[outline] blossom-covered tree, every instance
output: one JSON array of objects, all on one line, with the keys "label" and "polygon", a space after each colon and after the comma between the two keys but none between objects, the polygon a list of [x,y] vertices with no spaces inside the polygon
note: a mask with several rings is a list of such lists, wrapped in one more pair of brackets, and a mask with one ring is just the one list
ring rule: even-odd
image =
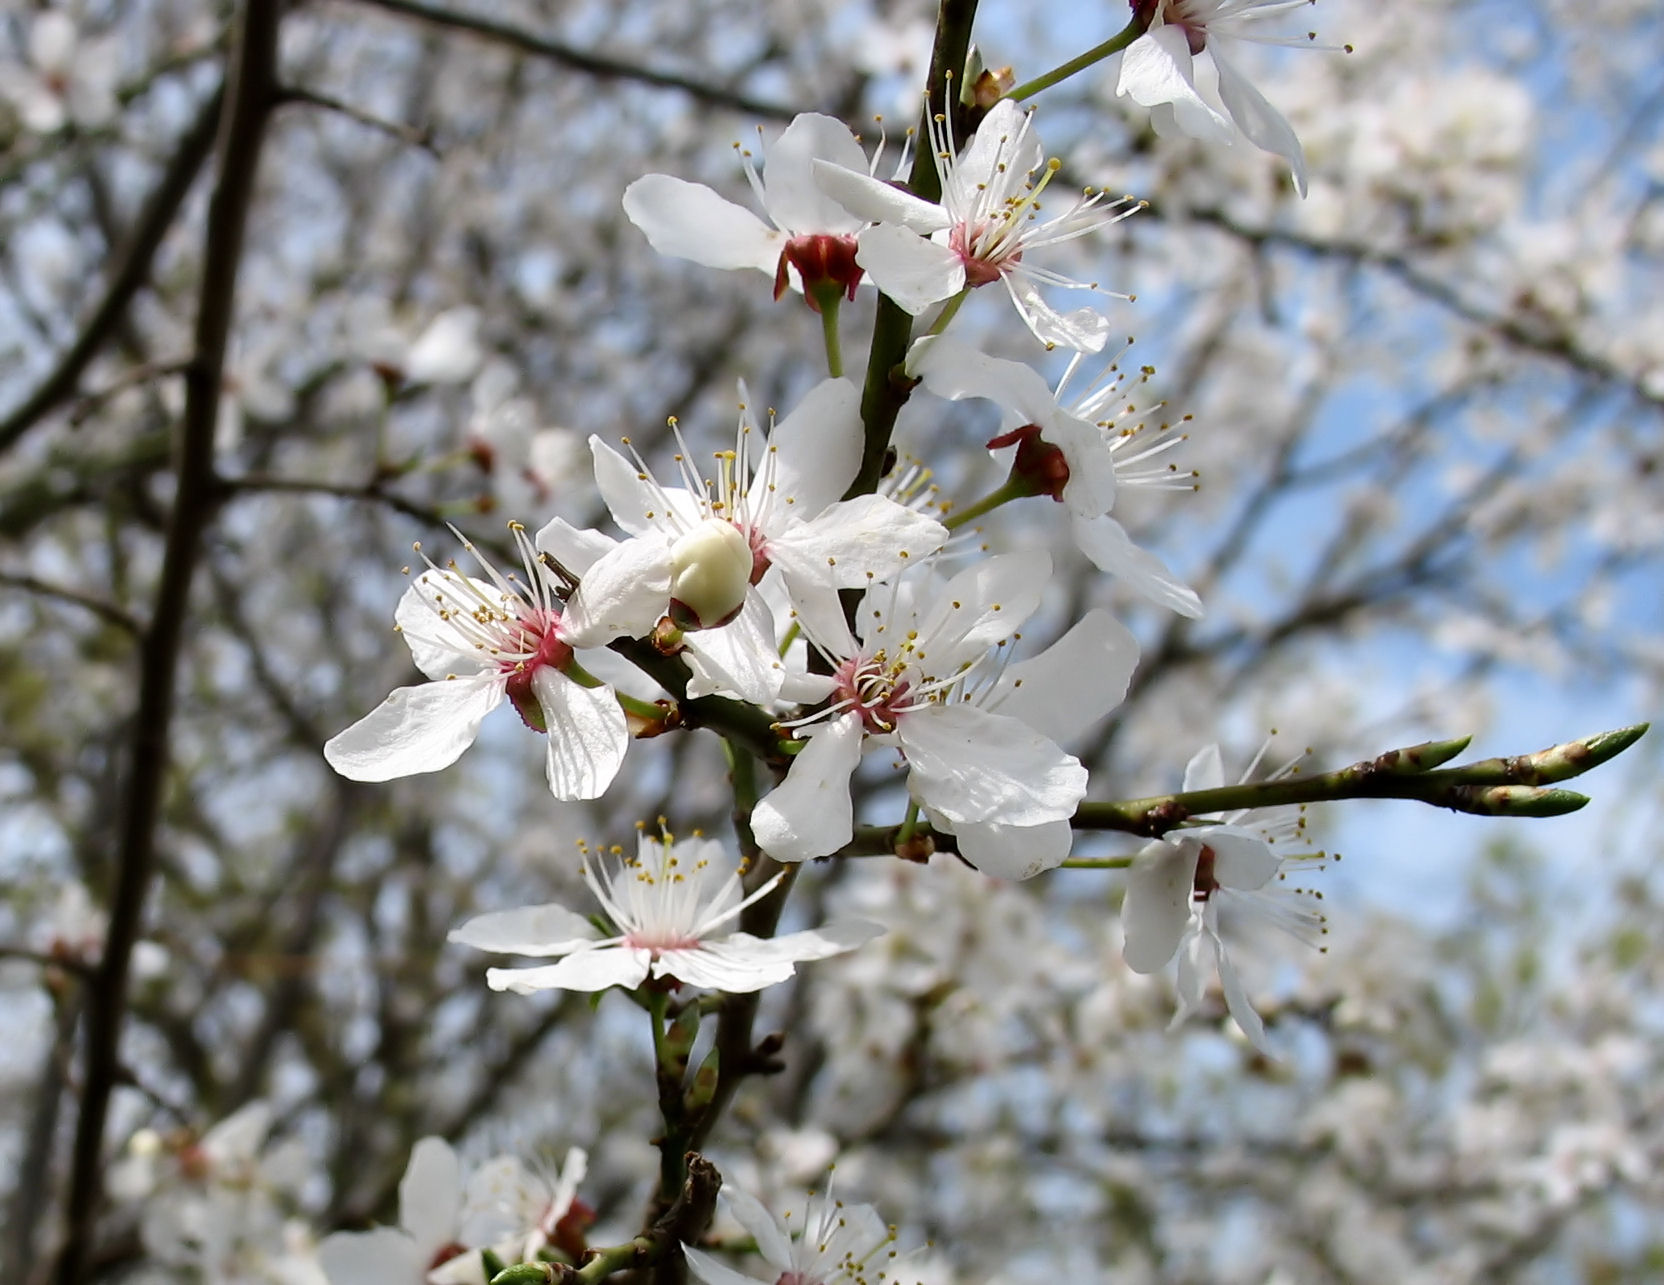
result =
[{"label": "blossom-covered tree", "polygon": [[1637,744],[1660,687],[1658,432],[1664,388],[1655,7],[1628,0],[1410,1],[1161,0],[1049,10],[991,0],[698,4],[54,0],[0,19],[0,967],[4,983],[0,1275],[9,1281],[406,1282],[1648,1279],[1657,1272],[1664,1172],[1650,740],[1598,777],[1592,825],[1572,781]]}]

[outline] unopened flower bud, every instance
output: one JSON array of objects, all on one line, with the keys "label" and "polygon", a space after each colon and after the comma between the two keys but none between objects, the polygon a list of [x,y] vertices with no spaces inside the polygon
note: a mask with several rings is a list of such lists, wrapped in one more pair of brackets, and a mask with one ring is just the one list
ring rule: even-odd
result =
[{"label": "unopened flower bud", "polygon": [[864,270],[856,263],[857,243],[853,235],[811,234],[791,237],[782,250],[776,269],[774,297],[779,299],[788,286],[788,267],[795,268],[801,278],[805,300],[813,311],[821,313],[824,306],[844,297],[853,301]]},{"label": "unopened flower bud", "polygon": [[720,518],[707,518],[675,541],[671,550],[672,567],[670,616],[677,627],[687,630],[719,627],[736,617],[744,605],[755,558],[746,537],[732,523]]},{"label": "unopened flower bud", "polygon": [[1061,448],[1043,440],[1040,426],[1030,423],[990,439],[986,446],[992,451],[1016,444],[1017,450],[1010,474],[1010,481],[1026,493],[1033,495],[1047,495],[1061,503],[1063,491],[1070,478],[1069,466]]}]

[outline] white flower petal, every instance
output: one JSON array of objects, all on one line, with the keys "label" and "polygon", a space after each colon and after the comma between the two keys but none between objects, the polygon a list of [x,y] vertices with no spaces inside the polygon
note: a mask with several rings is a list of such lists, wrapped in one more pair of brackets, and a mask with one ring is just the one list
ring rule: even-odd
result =
[{"label": "white flower petal", "polygon": [[794,974],[794,965],[789,961],[745,950],[743,934],[736,934],[734,938],[705,942],[696,948],[660,951],[652,966],[653,976],[663,978],[673,978],[686,985],[738,994],[751,993],[788,980]]},{"label": "white flower petal", "polygon": [[1060,313],[1045,300],[1033,282],[1020,269],[1002,274],[1005,284],[1019,314],[1035,337],[1048,346],[1059,346],[1087,353],[1096,353],[1104,349],[1111,332],[1111,324],[1107,318],[1092,308],[1080,308],[1067,313]]},{"label": "white flower petal", "polygon": [[318,1248],[318,1260],[331,1285],[385,1285],[390,1281],[418,1281],[428,1262],[418,1256],[417,1247],[408,1235],[393,1228],[377,1228],[369,1231],[333,1233],[325,1238]]},{"label": "white flower petal", "polygon": [[598,931],[585,917],[563,906],[551,903],[486,913],[473,917],[449,933],[446,941],[498,953],[534,957],[549,957],[563,955],[587,945],[599,937]]},{"label": "white flower petal", "polygon": [[909,787],[920,801],[955,823],[989,821],[1029,827],[1070,817],[1086,792],[1089,775],[1077,759],[1058,748],[1052,741],[1017,721],[967,704],[933,705],[900,717],[896,734],[910,767]]},{"label": "white flower petal", "polygon": [[768,147],[763,173],[765,208],[777,226],[793,234],[817,233],[854,234],[865,221],[847,212],[842,205],[816,184],[813,168],[817,161],[859,173],[866,165],[866,155],[845,123],[819,113],[802,113],[795,117],[778,139]]},{"label": "white flower petal", "polygon": [[623,195],[623,210],[659,253],[700,263],[709,267],[731,270],[753,268],[773,275],[786,238],[747,210],[728,201],[707,187],[662,174],[649,174],[632,182]]},{"label": "white flower petal", "polygon": [[599,647],[618,637],[641,637],[649,634],[669,608],[672,576],[671,544],[656,532],[619,542],[589,567],[562,614],[560,637],[574,647]]},{"label": "white flower petal", "polygon": [[951,336],[926,336],[913,343],[906,364],[907,373],[922,380],[926,389],[938,396],[954,400],[970,397],[991,400],[1013,414],[1016,423],[1046,424],[1058,409],[1050,387],[1032,365],[989,356],[976,347]]},{"label": "white flower petal", "polygon": [[772,614],[759,595],[750,593],[739,616],[722,628],[692,632],[684,636],[693,677],[686,691],[689,699],[720,692],[754,704],[767,705],[777,699],[787,671],[776,649]]},{"label": "white flower petal", "polygon": [[946,542],[948,531],[936,520],[880,495],[864,495],[832,505],[811,521],[795,524],[770,541],[771,558],[788,576],[788,583],[818,582],[830,588],[864,588],[910,565],[917,565]]},{"label": "white flower petal", "polygon": [[555,964],[525,969],[487,969],[486,979],[489,988],[527,994],[541,990],[560,989],[583,992],[595,992],[615,986],[633,989],[647,979],[652,954],[647,950],[618,945],[594,947],[574,952]]},{"label": "white flower petal", "polygon": [[942,207],[872,177],[861,168],[851,169],[818,159],[812,166],[814,180],[819,188],[858,219],[894,226],[925,234],[945,229],[951,225],[950,217]]},{"label": "white flower petal", "polygon": [[739,1188],[726,1186],[722,1190],[722,1197],[736,1221],[756,1241],[760,1255],[774,1267],[791,1268],[795,1261],[789,1235],[784,1225],[753,1196]]},{"label": "white flower petal", "polygon": [[1140,654],[1134,635],[1102,609],[1093,609],[1045,652],[1009,666],[998,681],[996,698],[986,707],[1019,720],[1061,745],[1074,737],[1122,703]]},{"label": "white flower petal", "polygon": [[1230,826],[1216,826],[1195,832],[1197,837],[1214,851],[1214,877],[1222,887],[1243,891],[1252,891],[1263,887],[1273,879],[1281,868],[1281,859],[1264,839],[1248,830]]},{"label": "white flower petal", "polygon": [[594,462],[594,474],[597,487],[617,524],[630,535],[639,536],[659,531],[664,509],[663,494],[638,467],[597,436],[592,435],[589,440]]},{"label": "white flower petal", "polygon": [[1217,71],[1220,96],[1235,123],[1249,140],[1262,150],[1281,156],[1289,162],[1297,191],[1304,198],[1307,194],[1307,178],[1303,149],[1289,123],[1234,65],[1224,59],[1216,41],[1208,48]]},{"label": "white flower petal", "polygon": [[770,433],[767,445],[773,456],[772,466],[759,469],[747,499],[752,512],[768,512],[772,500],[783,511],[782,501],[791,498],[790,512],[806,521],[840,499],[858,472],[863,448],[859,390],[849,379],[827,379],[816,385]]},{"label": "white flower petal", "polygon": [[1181,789],[1186,792],[1219,788],[1225,785],[1221,751],[1217,743],[1206,745],[1194,754],[1187,764]]},{"label": "white flower petal", "polygon": [[708,1255],[690,1246],[683,1245],[683,1253],[692,1275],[705,1285],[758,1285],[756,1278],[744,1275],[725,1265]]},{"label": "white flower petal", "polygon": [[[454,628],[441,619],[434,606],[435,594],[452,601],[467,591],[460,585],[448,586],[442,574],[429,570],[422,573],[406,588],[395,609],[395,626],[410,650],[417,668],[429,679],[444,680],[452,673],[473,673],[487,666],[478,653],[470,650]],[[468,586],[495,602],[500,596],[500,590],[486,582],[467,578]]]},{"label": "white flower petal", "polygon": [[1185,31],[1175,24],[1151,29],[1123,52],[1117,92],[1146,107],[1169,106],[1170,118],[1183,132],[1191,136],[1218,143],[1229,143],[1234,136],[1229,122],[1204,101],[1194,87],[1192,63]]},{"label": "white flower petal", "polygon": [[985,557],[952,577],[931,602],[917,626],[917,648],[934,674],[945,674],[978,659],[992,647],[1010,638],[1038,608],[1053,567],[1049,554],[1039,549]]},{"label": "white flower petal", "polygon": [[548,727],[546,765],[548,783],[555,798],[564,801],[599,798],[611,784],[622,763],[630,739],[625,717],[612,690],[604,686],[589,689],[546,666],[533,673],[531,686]]},{"label": "white flower petal", "polygon": [[779,861],[798,861],[828,855],[848,842],[853,832],[853,813],[849,780],[860,761],[864,729],[858,716],[845,714],[815,729],[804,749],[794,758],[785,780],[758,804],[751,817],[754,836],[761,849]]},{"label": "white flower petal", "polygon": [[396,689],[374,711],[330,740],[324,747],[325,758],[338,773],[352,780],[375,782],[439,770],[453,764],[475,740],[481,720],[506,697],[503,677],[491,671]]},{"label": "white flower petal", "polygon": [[452,1240],[456,1232],[462,1195],[461,1166],[454,1151],[442,1138],[430,1136],[417,1140],[398,1188],[400,1225],[412,1236],[418,1254],[429,1256]]},{"label": "white flower petal", "polygon": [[1126,889],[1121,911],[1124,938],[1123,955],[1128,966],[1138,973],[1147,974],[1161,970],[1172,958],[1190,920],[1198,849],[1157,841],[1140,851],[1128,871]]},{"label": "white flower petal", "polygon": [[1222,943],[1215,937],[1215,952],[1218,972],[1229,1014],[1256,1050],[1274,1061],[1274,1056],[1267,1039],[1263,1022],[1248,997],[1236,969]]},{"label": "white flower petal", "polygon": [[1013,880],[1027,879],[1061,864],[1072,851],[1073,827],[1069,821],[1062,820],[1037,826],[1012,826],[989,822],[957,824],[952,827],[957,836],[960,855],[985,874]]},{"label": "white flower petal", "polygon": [[1027,111],[1012,99],[1000,99],[988,113],[954,165],[952,177],[961,207],[970,208],[983,185],[1002,174],[1013,187],[1020,187],[1023,177],[1037,170],[1045,161],[1043,148],[1034,131],[1027,128]]},{"label": "white flower petal", "polygon": [[905,311],[916,316],[936,303],[949,299],[966,287],[965,266],[958,254],[905,228],[891,224],[879,224],[862,232],[858,239],[857,261],[879,289]]},{"label": "white flower petal", "polygon": [[1135,545],[1119,523],[1107,515],[1094,518],[1073,517],[1072,528],[1076,544],[1097,567],[1121,581],[1125,587],[1146,599],[1191,619],[1203,616],[1202,602],[1195,591],[1176,578],[1158,556]]},{"label": "white flower petal", "polygon": [[539,551],[547,553],[575,575],[583,577],[595,562],[616,547],[619,542],[601,532],[589,529],[578,529],[564,519],[556,517],[537,532],[534,542]]}]

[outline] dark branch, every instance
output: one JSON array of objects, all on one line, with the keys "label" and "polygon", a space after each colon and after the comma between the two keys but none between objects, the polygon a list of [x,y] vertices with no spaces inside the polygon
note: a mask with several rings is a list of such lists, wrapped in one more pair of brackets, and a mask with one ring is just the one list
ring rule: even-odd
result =
[{"label": "dark branch", "polygon": [[[87,993],[84,1083],[76,1129],[62,1250],[56,1273],[57,1285],[79,1285],[86,1267],[102,1184],[102,1151],[110,1094],[120,1081],[119,1036],[126,1009],[129,967],[156,860],[156,833],[167,770],[168,734],[192,581],[200,555],[201,537],[214,507],[213,446],[237,274],[264,126],[274,99],[279,0],[249,0],[241,21],[218,146],[218,177],[207,215],[203,268],[192,365],[186,371],[186,402],[178,451],[177,488],[151,617],[139,649],[138,704],[133,726],[107,938],[99,970]],[[189,176],[180,180],[181,198]]]},{"label": "dark branch", "polygon": [[457,12],[409,0],[358,0],[363,4],[456,30],[465,31],[595,77],[630,81],[655,87],[680,91],[702,102],[759,117],[788,121],[797,114],[797,108],[754,98],[740,91],[722,88],[682,74],[656,70],[572,46],[485,17]]}]

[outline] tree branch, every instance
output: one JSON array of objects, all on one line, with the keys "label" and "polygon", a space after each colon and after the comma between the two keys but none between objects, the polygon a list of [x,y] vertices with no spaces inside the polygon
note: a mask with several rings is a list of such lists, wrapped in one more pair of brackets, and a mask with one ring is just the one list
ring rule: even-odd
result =
[{"label": "tree branch", "polygon": [[279,0],[248,0],[238,33],[218,148],[218,179],[207,214],[203,268],[192,365],[185,371],[186,401],[178,452],[177,487],[151,618],[140,645],[137,708],[132,735],[107,938],[98,973],[87,993],[84,1083],[76,1129],[63,1246],[56,1272],[57,1285],[76,1285],[84,1276],[102,1184],[102,1153],[109,1098],[120,1077],[119,1036],[126,1009],[129,967],[156,858],[156,832],[167,771],[168,733],[192,580],[200,555],[201,536],[214,507],[213,446],[237,274],[264,126],[274,98]]},{"label": "tree branch", "polygon": [[789,121],[798,113],[795,107],[756,99],[740,91],[721,88],[678,73],[655,70],[565,44],[489,18],[449,10],[411,0],[357,0],[362,4],[451,29],[465,31],[538,57],[547,58],[567,68],[600,78],[625,80],[682,92],[701,102],[768,119]]}]

